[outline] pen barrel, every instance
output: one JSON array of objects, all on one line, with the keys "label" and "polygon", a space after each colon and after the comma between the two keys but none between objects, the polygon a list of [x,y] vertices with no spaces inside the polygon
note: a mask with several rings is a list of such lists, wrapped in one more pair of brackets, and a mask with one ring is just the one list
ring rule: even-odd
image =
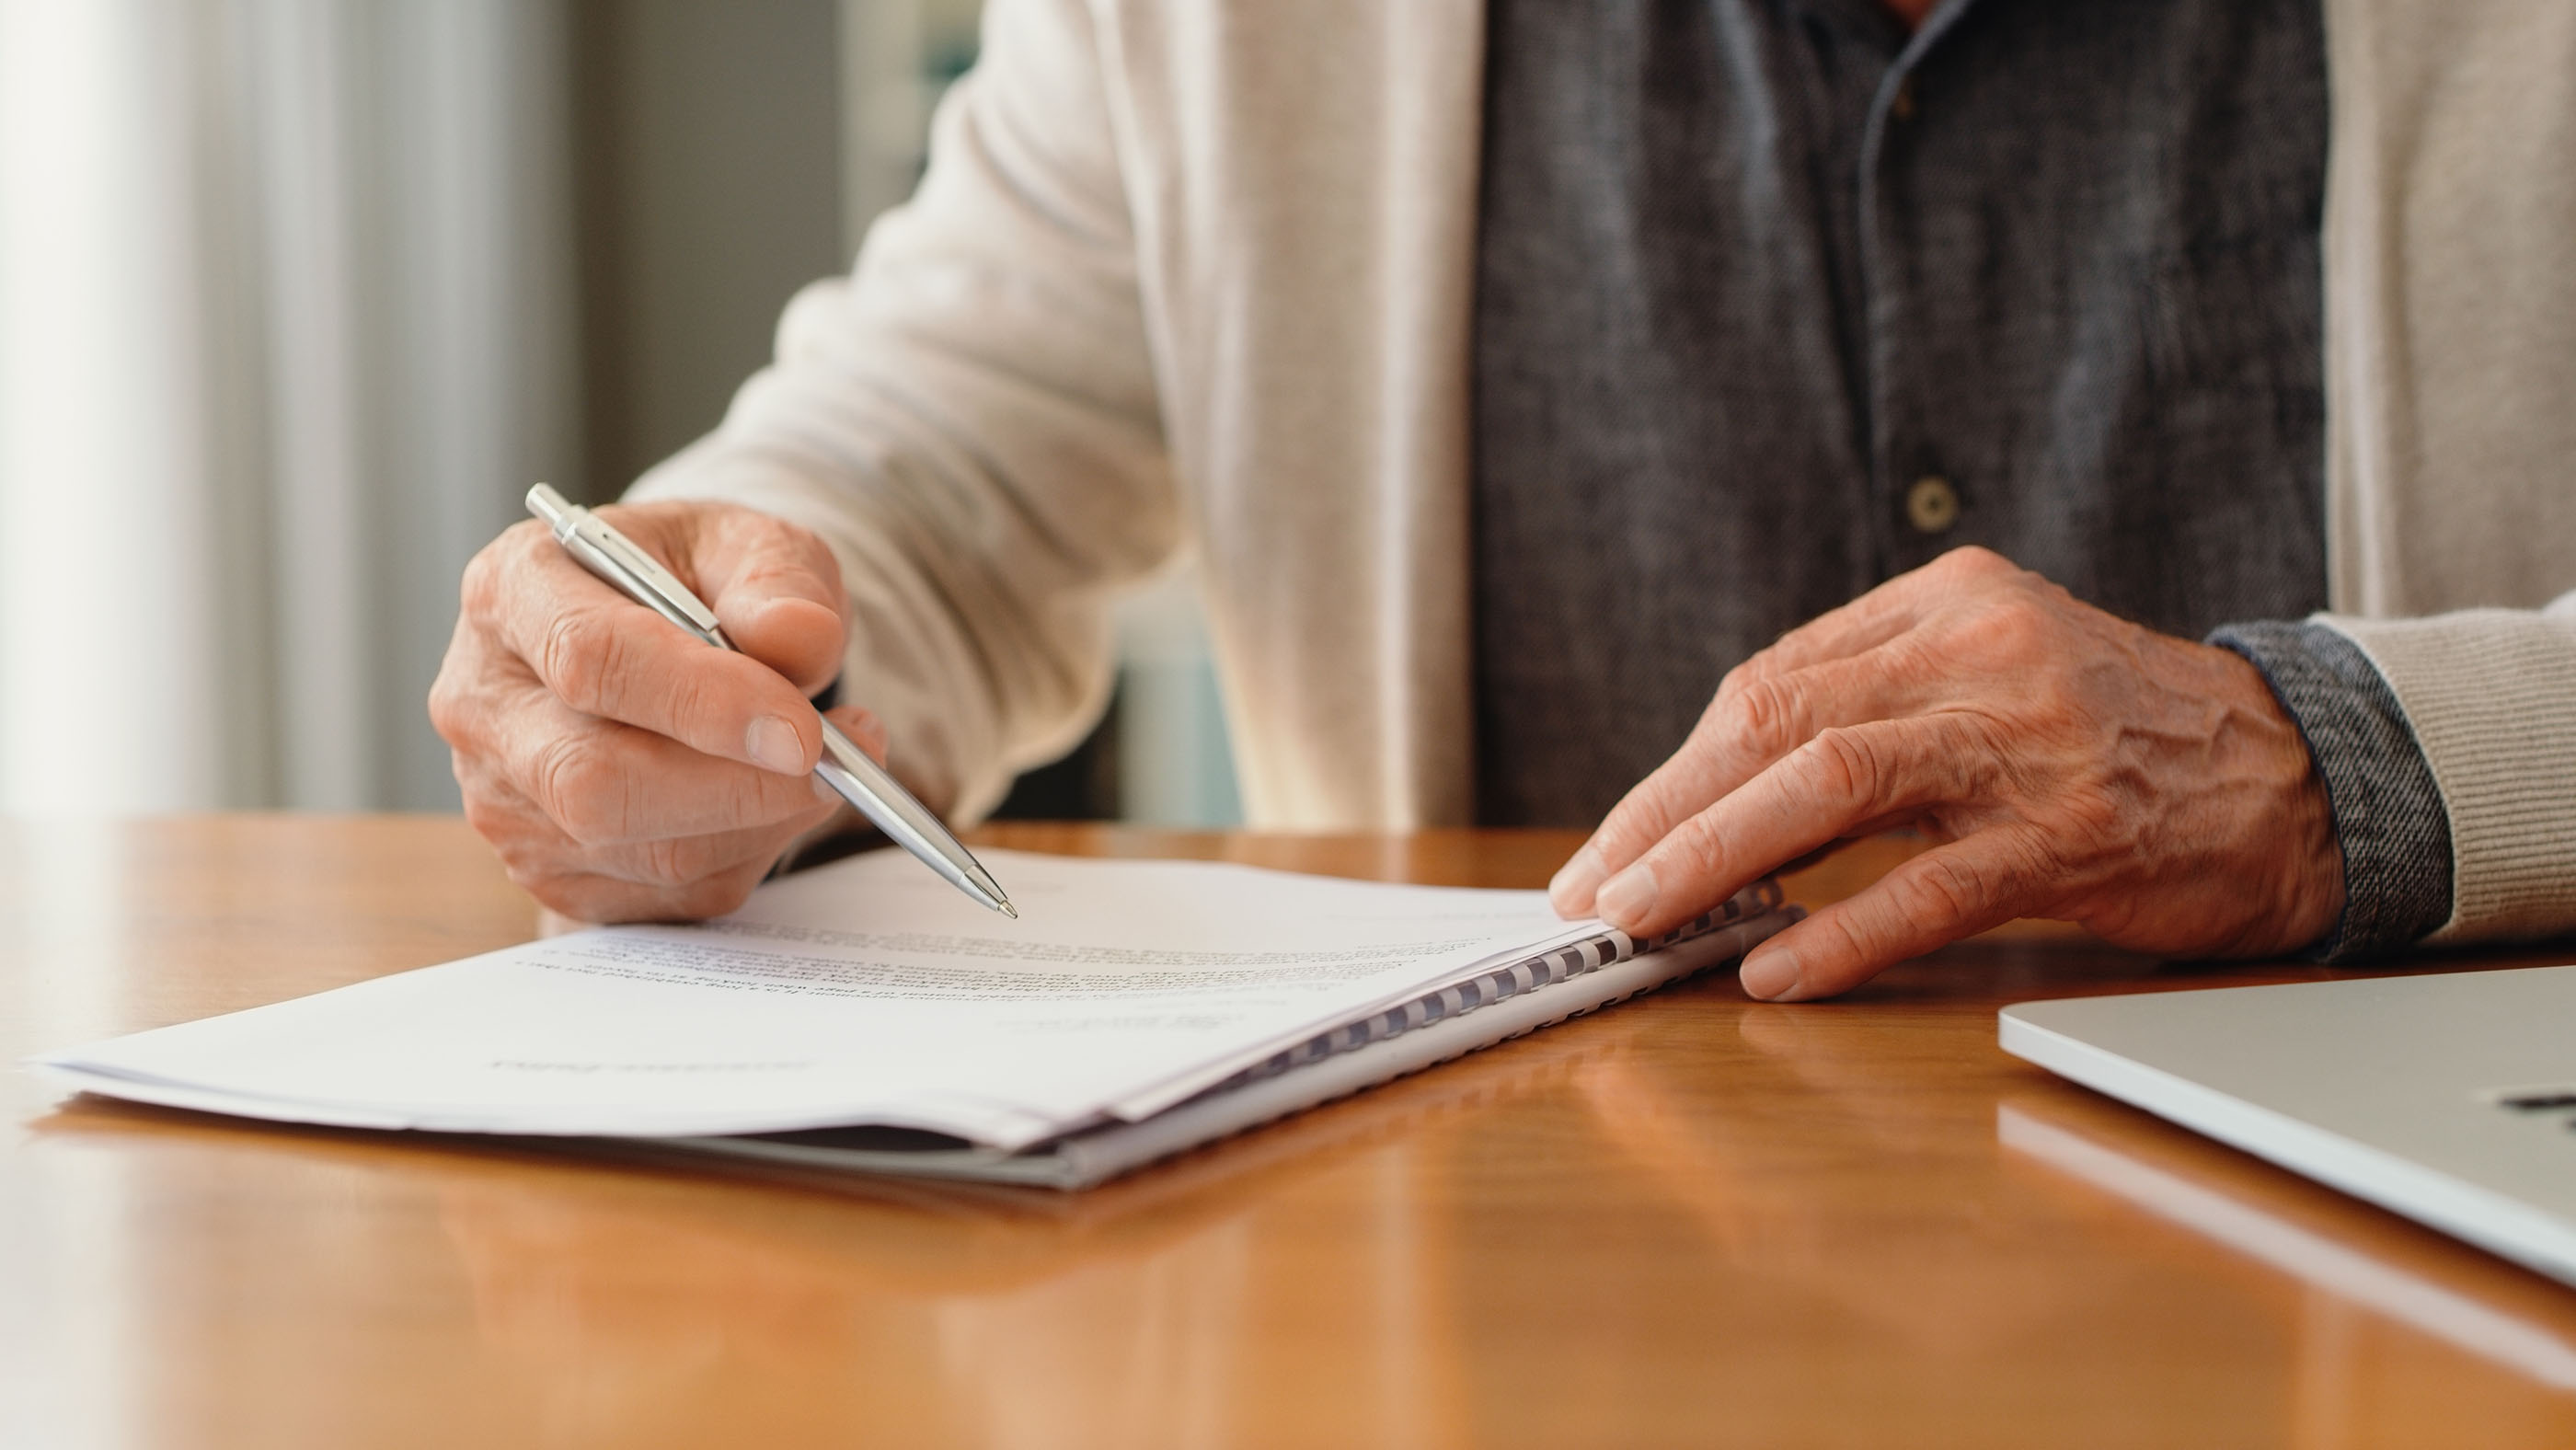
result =
[{"label": "pen barrel", "polygon": [[1000,888],[973,858],[952,847],[950,836],[934,814],[827,720],[823,722],[824,753],[815,773],[894,841],[981,904],[995,910],[1010,911]]}]

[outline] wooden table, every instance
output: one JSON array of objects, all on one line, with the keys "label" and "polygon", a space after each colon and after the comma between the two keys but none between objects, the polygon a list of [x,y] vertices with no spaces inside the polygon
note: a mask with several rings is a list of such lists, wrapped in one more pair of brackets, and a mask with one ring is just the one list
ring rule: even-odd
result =
[{"label": "wooden table", "polygon": [[[2576,1444],[2576,1293],[2042,1074],[1993,1047],[1996,1006],[2031,997],[2327,976],[2315,967],[2176,968],[2102,949],[2051,927],[2019,927],[1940,953],[1833,1005],[1749,1004],[1727,980],[1703,980],[1467,1059],[1082,1196],[759,1178],[483,1143],[283,1129],[57,1097],[25,1074],[0,1075],[0,1105],[18,1126],[0,1142],[0,1442],[12,1446],[1563,1446],[1589,1445],[2508,1446]],[[0,829],[0,1057],[269,1001],[520,940],[534,916],[462,824],[444,818],[244,818]],[[984,838],[1044,850],[1216,856],[1300,869],[1428,881],[1536,885],[1573,843],[1561,835],[1447,833],[1395,839],[1171,835],[1023,827]],[[1809,903],[1852,891],[1906,848],[1874,842],[1794,881]]]}]

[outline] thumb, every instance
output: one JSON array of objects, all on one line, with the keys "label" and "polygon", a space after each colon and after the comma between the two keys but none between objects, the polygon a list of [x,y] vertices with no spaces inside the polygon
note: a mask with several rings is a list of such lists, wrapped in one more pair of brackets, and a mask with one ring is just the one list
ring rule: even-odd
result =
[{"label": "thumb", "polygon": [[695,584],[737,648],[785,676],[807,696],[820,692],[840,674],[846,634],[847,601],[836,559],[815,533],[783,520],[742,507],[714,507],[693,531],[687,553]]}]

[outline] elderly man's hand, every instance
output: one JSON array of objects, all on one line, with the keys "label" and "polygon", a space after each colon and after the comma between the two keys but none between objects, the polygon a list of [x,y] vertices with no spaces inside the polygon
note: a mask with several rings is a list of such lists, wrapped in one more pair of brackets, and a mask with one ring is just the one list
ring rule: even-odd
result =
[{"label": "elderly man's hand", "polygon": [[[811,532],[740,506],[667,501],[599,511],[705,598],[742,654],[711,648],[587,573],[533,520],[513,527],[475,557],[464,576],[461,618],[429,701],[433,723],[451,746],[469,820],[497,849],[512,879],[553,910],[587,921],[700,918],[737,907],[791,842],[831,818],[839,800],[809,774],[821,750],[821,724],[807,697],[831,682],[842,654],[846,603],[835,558]],[[883,736],[865,713],[845,708],[832,716],[859,745],[883,759]]]},{"label": "elderly man's hand", "polygon": [[1685,745],[1616,807],[1551,885],[1553,904],[1566,915],[1593,913],[1637,936],[1684,923],[1762,875],[1840,840],[1911,823],[1942,842],[1866,890],[1764,943],[1742,965],[1742,982],[1753,996],[1786,1001],[1840,993],[1905,959],[2019,916],[2071,919],[2118,945],[2173,955],[2262,955],[2298,949],[2329,931],[2343,907],[2342,863],[2324,791],[2301,737],[2250,663],[2227,651],[2158,634],[2112,617],[1984,549],[1960,549],[1796,630],[1730,674]]}]

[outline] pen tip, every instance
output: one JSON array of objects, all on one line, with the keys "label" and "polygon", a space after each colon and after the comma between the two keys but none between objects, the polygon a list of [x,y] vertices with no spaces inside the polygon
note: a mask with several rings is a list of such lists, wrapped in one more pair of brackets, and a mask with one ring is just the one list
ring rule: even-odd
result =
[{"label": "pen tip", "polygon": [[999,909],[1008,917],[1015,920],[1020,917],[1014,905],[1006,900],[999,902]]}]

